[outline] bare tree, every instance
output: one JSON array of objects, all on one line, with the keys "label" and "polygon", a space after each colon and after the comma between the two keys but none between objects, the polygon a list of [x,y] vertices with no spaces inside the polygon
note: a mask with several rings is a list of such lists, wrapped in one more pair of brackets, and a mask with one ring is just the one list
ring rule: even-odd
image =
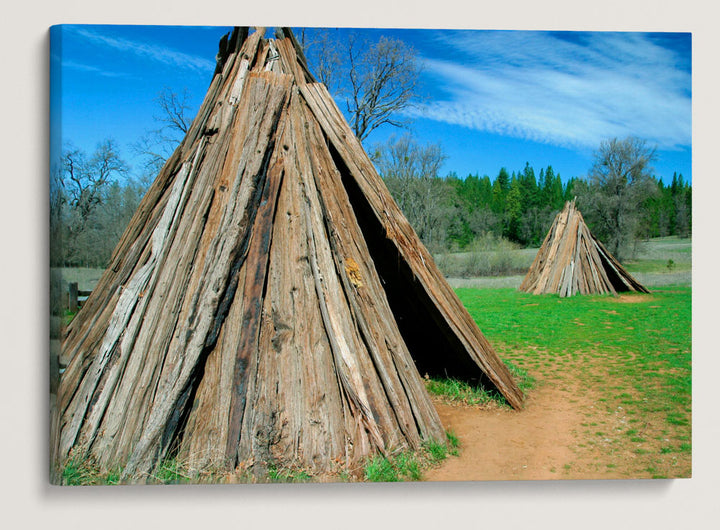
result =
[{"label": "bare tree", "polygon": [[362,141],[375,129],[386,124],[402,128],[408,122],[399,117],[401,111],[411,106],[417,96],[420,70],[416,52],[412,47],[400,40],[383,36],[376,42],[361,41],[356,33],[350,33],[347,39],[342,42],[331,34],[330,30],[323,30],[316,33],[314,38],[306,46],[306,53],[316,76],[335,96],[344,101],[351,126],[357,137]]},{"label": "bare tree", "polygon": [[[62,264],[64,259],[63,249],[64,225],[64,215],[67,201],[63,191],[62,174],[62,167],[58,164],[52,164],[52,168],[50,172],[49,187],[49,255],[51,268]],[[51,296],[50,303],[58,304],[57,292],[55,296]],[[53,282],[58,282],[57,278],[51,278],[51,288],[55,288]],[[57,304],[52,310],[57,311]]]},{"label": "bare tree", "polygon": [[423,242],[433,251],[444,247],[449,220],[453,209],[451,202],[452,189],[446,180],[439,177],[440,168],[447,157],[439,144],[420,145],[408,134],[398,138],[392,137],[386,144],[376,147],[373,157],[376,165],[397,203]]},{"label": "bare tree", "polygon": [[162,112],[160,116],[155,117],[156,121],[164,124],[162,128],[163,130],[182,133],[184,136],[188,131],[192,120],[187,116],[190,109],[188,103],[189,95],[187,89],[183,89],[179,95],[167,87],[159,92],[157,99],[158,104]]},{"label": "bare tree", "polygon": [[82,265],[96,265],[101,259],[99,249],[107,238],[103,235],[108,229],[100,222],[99,211],[106,202],[108,191],[117,178],[127,174],[128,169],[121,157],[114,140],[108,139],[99,144],[93,154],[89,157],[81,150],[72,146],[67,146],[64,151],[62,172],[59,177],[59,190],[56,198],[58,221],[62,227],[62,233],[57,236],[63,238],[62,261]]},{"label": "bare tree", "polygon": [[124,161],[120,158],[116,143],[111,139],[107,139],[99,144],[93,155],[89,158],[79,149],[69,146],[63,154],[63,168],[62,185],[66,192],[70,206],[78,212],[84,224],[103,199],[103,192],[113,177],[127,173],[127,167]]},{"label": "bare tree", "polygon": [[145,159],[145,167],[148,173],[155,175],[159,172],[163,165],[187,133],[192,122],[191,108],[188,102],[189,96],[187,89],[183,89],[180,94],[167,87],[159,92],[156,98],[159,113],[152,117],[159,127],[148,132],[139,139],[132,147],[134,151]]},{"label": "bare tree", "polygon": [[410,106],[416,94],[419,77],[419,70],[414,49],[398,39],[381,37],[379,42],[365,47],[363,52],[358,52],[354,38],[349,40],[349,59],[351,92],[346,102],[348,112],[352,118],[352,128],[360,140],[364,140],[371,131],[384,124],[400,127],[405,124],[395,116],[402,110]]},{"label": "bare tree", "polygon": [[336,92],[338,82],[342,74],[343,65],[340,52],[341,48],[338,40],[332,36],[331,30],[325,29],[314,32],[312,39],[305,40],[305,32],[303,28],[301,45],[304,49],[308,60],[312,62],[312,71],[315,77],[332,93]]},{"label": "bare tree", "polygon": [[656,155],[655,149],[648,146],[645,140],[634,137],[629,137],[623,140],[615,138],[601,142],[588,176],[587,182],[576,188],[579,202],[585,216],[593,231],[608,247],[611,253],[620,260],[632,254],[637,235],[642,203],[653,193],[658,191],[652,179],[652,164]]}]

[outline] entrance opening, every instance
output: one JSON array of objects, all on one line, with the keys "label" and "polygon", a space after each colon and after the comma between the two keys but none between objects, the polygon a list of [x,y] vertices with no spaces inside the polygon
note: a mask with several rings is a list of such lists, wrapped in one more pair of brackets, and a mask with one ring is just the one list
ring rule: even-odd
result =
[{"label": "entrance opening", "polygon": [[434,378],[452,378],[489,389],[495,389],[495,387],[468,353],[412,271],[393,241],[387,238],[384,227],[373,211],[372,207],[335,149],[330,145],[330,152],[341,175],[342,181],[390,305],[391,310],[398,324],[400,332],[421,376],[427,375]]}]

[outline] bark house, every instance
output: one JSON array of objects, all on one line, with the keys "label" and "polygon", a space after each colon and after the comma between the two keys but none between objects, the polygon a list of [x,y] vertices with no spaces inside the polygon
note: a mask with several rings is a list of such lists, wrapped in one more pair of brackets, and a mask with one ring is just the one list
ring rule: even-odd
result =
[{"label": "bark house", "polygon": [[340,464],[352,470],[371,454],[418,447],[426,440],[445,441],[445,432],[424,387],[421,374],[451,376],[497,388],[514,408],[521,407],[523,396],[512,377],[453,292],[397,206],[324,86],[315,82],[293,35],[285,28],[273,39],[263,39],[263,32],[238,28],[220,43],[217,68],[204,102],[184,140],[158,175],[123,236],[101,281],[69,328],[63,347],[73,357],[59,385],[56,458],[60,462],[72,452],[92,457],[103,467],[123,465],[125,480],[141,480],[170,454],[197,469],[233,469],[239,465],[261,475],[268,465],[299,466],[320,474]]},{"label": "bark house", "polygon": [[525,292],[535,294],[558,294],[562,297],[572,296],[576,294],[614,294],[631,291],[647,293],[649,291],[633,278],[590,231],[574,201],[566,203],[563,211],[558,214],[519,289]]}]

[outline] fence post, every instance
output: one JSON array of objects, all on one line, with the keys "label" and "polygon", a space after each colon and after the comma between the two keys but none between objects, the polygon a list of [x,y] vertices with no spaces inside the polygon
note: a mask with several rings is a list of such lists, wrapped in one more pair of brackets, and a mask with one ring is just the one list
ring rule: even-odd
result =
[{"label": "fence post", "polygon": [[68,306],[70,312],[74,313],[78,311],[78,282],[72,282],[68,284],[69,300]]}]

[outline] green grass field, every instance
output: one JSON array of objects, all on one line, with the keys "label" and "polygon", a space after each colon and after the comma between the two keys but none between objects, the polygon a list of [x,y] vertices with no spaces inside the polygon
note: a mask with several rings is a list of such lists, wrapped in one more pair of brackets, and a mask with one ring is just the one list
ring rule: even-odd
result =
[{"label": "green grass field", "polygon": [[630,294],[622,296],[592,296],[561,298],[554,295],[535,296],[512,289],[457,289],[457,293],[483,332],[503,358],[542,380],[546,384],[575,385],[577,394],[589,396],[595,410],[586,412],[590,419],[579,434],[606,454],[625,458],[632,457],[641,467],[633,466],[628,470],[629,476],[690,476],[691,421],[691,288],[686,285],[657,287],[649,294]]}]

